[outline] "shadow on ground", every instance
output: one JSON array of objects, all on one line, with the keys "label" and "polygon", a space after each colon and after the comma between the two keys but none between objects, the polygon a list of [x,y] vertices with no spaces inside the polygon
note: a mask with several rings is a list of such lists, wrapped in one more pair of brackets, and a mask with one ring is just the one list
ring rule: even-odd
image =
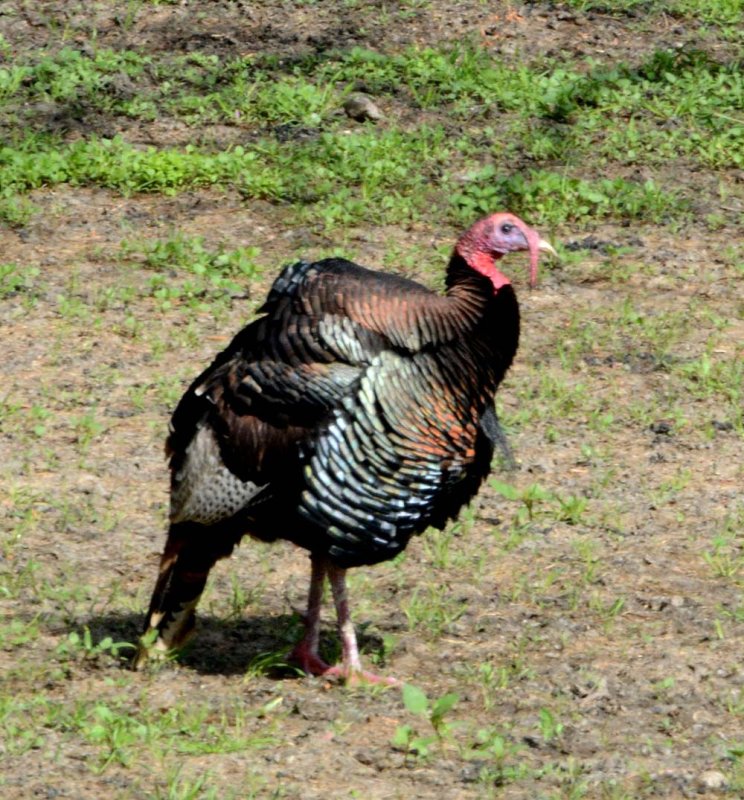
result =
[{"label": "shadow on ground", "polygon": [[[253,669],[273,678],[284,678],[301,675],[287,660],[287,655],[303,634],[303,624],[299,614],[285,614],[276,616],[259,615],[230,620],[208,615],[199,615],[195,634],[177,658],[179,664],[200,674],[211,675],[241,675]],[[136,643],[140,635],[144,615],[124,613],[95,616],[81,622],[81,627],[86,626],[90,631],[93,644],[98,644],[108,638],[116,642]],[[324,631],[321,637],[321,653],[332,664],[340,658],[340,646],[334,632]],[[363,653],[383,653],[384,645],[381,637],[372,634],[359,636],[360,647]],[[123,669],[130,666],[128,657],[122,664]]]}]

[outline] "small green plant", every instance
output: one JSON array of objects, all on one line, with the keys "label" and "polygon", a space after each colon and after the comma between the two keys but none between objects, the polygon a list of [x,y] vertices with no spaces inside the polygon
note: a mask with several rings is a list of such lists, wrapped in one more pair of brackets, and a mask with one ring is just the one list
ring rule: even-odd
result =
[{"label": "small green plant", "polygon": [[106,430],[106,426],[97,418],[96,408],[91,408],[90,410],[73,420],[73,425],[79,450],[81,454],[86,454],[90,449],[92,442],[96,439]]},{"label": "small green plant", "polygon": [[608,601],[596,594],[590,597],[588,605],[590,609],[596,613],[603,621],[604,630],[608,632],[610,631],[615,620],[622,612],[625,607],[625,598],[619,597]]},{"label": "small green plant", "polygon": [[672,689],[676,686],[676,678],[669,676],[652,684],[654,696],[660,699],[668,699]]},{"label": "small green plant", "polygon": [[513,669],[515,665],[503,665],[497,666],[490,662],[483,662],[475,666],[466,666],[463,677],[470,683],[474,684],[480,691],[484,709],[490,710],[494,705],[502,691],[508,687],[513,679],[518,676],[518,670]]},{"label": "small green plant", "polygon": [[392,654],[395,650],[398,641],[398,637],[389,633],[384,633],[381,637],[381,642],[378,648],[369,652],[369,656],[372,663],[378,666],[385,666],[388,662]]},{"label": "small green plant", "polygon": [[466,611],[466,606],[464,602],[454,597],[443,587],[429,585],[416,587],[408,600],[401,607],[407,619],[410,629],[425,630],[433,638],[437,638],[450,628]]},{"label": "small green plant", "polygon": [[32,292],[36,279],[41,271],[36,267],[31,266],[21,267],[15,264],[9,263],[0,264],[0,299],[7,298],[17,294]]},{"label": "small green plant", "polygon": [[658,487],[649,490],[649,496],[651,501],[654,506],[661,506],[665,505],[676,498],[684,489],[689,484],[691,477],[691,471],[686,468],[680,470],[672,477],[661,482]]},{"label": "small green plant", "polygon": [[493,489],[507,500],[518,501],[522,504],[515,516],[516,522],[521,523],[530,521],[534,519],[538,505],[552,499],[552,494],[538,484],[532,484],[522,491],[513,486],[494,479],[489,483]]},{"label": "small green plant", "polygon": [[422,689],[406,683],[401,690],[404,706],[410,713],[427,721],[433,730],[433,734],[421,734],[414,725],[407,724],[399,726],[396,730],[391,743],[396,749],[400,749],[419,758],[426,759],[430,754],[432,745],[437,744],[442,752],[450,736],[454,723],[447,722],[445,717],[454,707],[460,699],[458,694],[447,693],[432,703]]},{"label": "small green plant", "polygon": [[[265,584],[263,580],[259,580],[254,583],[253,582],[247,590],[244,583],[234,572],[229,574],[229,595],[227,599],[227,613],[228,619],[240,619],[244,614],[246,607],[258,602],[265,588]],[[224,612],[219,611],[220,615]]]},{"label": "small green plant", "polygon": [[53,415],[51,411],[38,405],[33,405],[29,412],[31,423],[31,429],[35,437],[43,438],[47,431],[46,421]]},{"label": "small green plant", "polygon": [[[7,624],[0,625],[0,649],[8,649],[25,646],[37,639],[40,634],[40,621],[38,616],[29,621],[17,619],[10,620]],[[2,587],[2,583],[0,583],[0,590]]]},{"label": "small green plant", "polygon": [[38,206],[26,198],[21,196],[13,195],[12,196],[0,198],[0,222],[4,222],[9,226],[13,228],[23,228],[39,210]]},{"label": "small green plant", "polygon": [[741,433],[744,431],[744,360],[738,352],[727,358],[714,357],[706,351],[698,358],[681,365],[675,369],[686,379],[688,386],[695,396],[703,398],[718,397],[725,402],[731,424]]},{"label": "small green plant", "polygon": [[207,783],[210,777],[210,772],[205,772],[194,778],[189,778],[182,775],[182,767],[178,766],[167,778],[167,791],[156,789],[154,796],[154,800],[216,800],[218,794],[216,789],[208,787]]},{"label": "small green plant", "polygon": [[514,486],[492,478],[490,485],[495,491],[507,500],[521,503],[514,515],[513,524],[519,526],[531,523],[539,516],[552,516],[558,520],[573,525],[578,524],[587,508],[588,502],[587,498],[574,496],[568,496],[562,497],[535,483],[528,485],[525,489],[521,490]]},{"label": "small green plant", "polygon": [[286,652],[282,651],[267,651],[258,654],[252,658],[245,672],[246,679],[251,679],[274,675],[279,672],[286,673],[286,672],[293,673],[299,676],[304,676],[305,673],[298,667],[288,662]]},{"label": "small green plant", "polygon": [[648,180],[641,184],[628,181],[621,178],[603,179],[595,183],[561,174],[536,169],[527,176],[511,174],[501,177],[497,176],[494,168],[489,166],[473,174],[465,188],[451,197],[454,217],[460,222],[482,215],[497,207],[513,208],[526,216],[548,223],[556,224],[572,219],[607,217],[623,219],[651,219],[658,222],[670,214],[683,212],[685,202]]},{"label": "small green plant", "polygon": [[564,497],[557,496],[558,510],[557,514],[558,519],[574,526],[579,523],[587,507],[588,503],[588,498],[569,495]]},{"label": "small green plant", "polygon": [[550,743],[555,739],[560,737],[564,729],[564,724],[557,720],[554,714],[548,708],[540,708],[538,716],[538,727],[543,738],[546,743]]},{"label": "small green plant", "polygon": [[94,642],[90,629],[85,625],[81,633],[72,630],[65,640],[56,647],[56,654],[63,659],[76,659],[88,661],[98,660],[102,656],[109,655],[115,659],[119,659],[122,651],[135,650],[135,645],[128,642],[116,642],[108,635],[98,642]]},{"label": "small green plant", "polygon": [[529,772],[528,766],[518,758],[521,747],[515,744],[505,732],[494,727],[486,727],[478,730],[473,743],[463,754],[466,759],[476,761],[482,764],[478,777],[478,781],[483,787],[502,786],[525,777]]},{"label": "small green plant", "polygon": [[255,259],[260,253],[260,248],[248,246],[230,250],[222,246],[212,250],[207,247],[203,236],[188,237],[180,233],[176,233],[168,239],[137,242],[123,240],[120,246],[120,256],[124,259],[136,258],[142,260],[147,268],[158,270],[173,270],[179,268],[200,276],[221,275],[250,278],[256,273]]},{"label": "small green plant", "polygon": [[726,516],[711,543],[711,548],[703,552],[703,558],[715,577],[731,579],[737,582],[744,573],[744,540],[741,535],[744,530],[744,506],[739,506]]}]

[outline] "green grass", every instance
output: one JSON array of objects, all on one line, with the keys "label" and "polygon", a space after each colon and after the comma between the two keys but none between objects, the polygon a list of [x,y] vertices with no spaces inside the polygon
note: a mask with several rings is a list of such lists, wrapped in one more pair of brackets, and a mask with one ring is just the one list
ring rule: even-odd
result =
[{"label": "green grass", "polygon": [[744,505],[739,504],[729,511],[712,540],[710,548],[705,551],[703,556],[706,563],[715,577],[729,579],[744,588],[744,555],[741,548],[741,533],[744,522]]},{"label": "green grass", "polygon": [[38,284],[37,280],[40,273],[39,267],[29,265],[23,266],[12,263],[1,263],[0,268],[0,299],[20,295],[27,299],[32,299],[35,295],[35,290]]},{"label": "green grass", "polygon": [[567,0],[567,5],[582,11],[598,11],[604,13],[625,13],[636,10],[644,14],[665,13],[677,18],[686,18],[722,26],[735,25],[741,22],[744,6],[743,0],[573,0]]},{"label": "green grass", "polygon": [[0,193],[7,194],[61,184],[102,186],[127,194],[135,192],[162,192],[170,195],[184,189],[208,186],[236,189],[244,198],[265,198],[280,203],[303,203],[305,215],[330,228],[358,223],[384,223],[419,218],[433,205],[458,222],[497,207],[506,207],[544,223],[558,223],[590,217],[599,218],[664,220],[687,214],[686,203],[648,181],[642,184],[621,179],[589,181],[543,170],[499,177],[491,166],[467,174],[467,184],[458,186],[445,172],[443,182],[454,190],[443,197],[428,179],[447,164],[453,149],[445,143],[442,129],[422,129],[409,135],[394,131],[377,134],[365,132],[348,135],[323,134],[317,142],[301,145],[291,154],[270,141],[252,150],[241,147],[215,154],[190,147],[180,150],[135,149],[121,140],[84,140],[50,149],[33,146],[0,149]]},{"label": "green grass", "polygon": [[209,706],[199,705],[177,708],[163,712],[156,709],[138,709],[125,695],[108,700],[85,700],[70,706],[43,697],[34,699],[2,699],[0,707],[0,728],[5,734],[9,755],[17,757],[31,749],[47,747],[44,730],[53,728],[79,737],[89,760],[89,770],[98,774],[105,772],[111,765],[130,766],[136,759],[145,758],[162,761],[170,754],[191,755],[235,752],[269,747],[275,741],[273,719],[261,720],[257,711],[240,704],[216,713]]},{"label": "green grass", "polygon": [[544,224],[556,224],[587,219],[641,219],[659,222],[684,215],[687,204],[669,192],[662,191],[652,180],[640,183],[619,178],[590,181],[555,172],[534,169],[525,174],[497,175],[496,168],[489,166],[468,176],[468,182],[462,191],[453,195],[451,201],[461,222],[487,213],[492,208],[510,208],[530,219],[540,220]]},{"label": "green grass", "polygon": [[137,271],[144,267],[153,273],[148,281],[147,290],[143,294],[154,299],[161,311],[167,311],[175,305],[187,304],[191,307],[216,310],[230,295],[243,297],[246,285],[261,272],[256,260],[260,253],[260,247],[246,246],[231,249],[221,246],[211,250],[201,236],[189,237],[176,233],[169,238],[146,241],[122,240],[119,250],[119,258]]},{"label": "green grass", "polygon": [[[606,65],[589,59],[580,66],[548,62],[512,67],[483,50],[467,46],[439,49],[410,49],[393,56],[357,49],[286,68],[266,58],[221,62],[216,56],[186,56],[156,64],[132,51],[95,50],[89,56],[66,48],[33,64],[6,68],[0,77],[0,94],[9,114],[24,114],[40,102],[56,102],[81,119],[90,112],[136,116],[135,102],[145,116],[173,114],[196,124],[211,120],[250,128],[289,124],[289,130],[308,128],[308,136],[280,141],[262,134],[254,144],[235,146],[218,153],[205,147],[141,149],[121,138],[110,141],[92,136],[62,145],[41,121],[26,117],[0,153],[0,213],[10,224],[24,224],[33,208],[20,198],[31,189],[63,183],[100,186],[123,192],[174,192],[201,186],[235,187],[244,197],[310,206],[312,216],[329,227],[417,218],[433,204],[457,221],[504,203],[544,224],[591,218],[669,220],[687,217],[687,204],[672,190],[649,180],[605,179],[593,174],[608,164],[672,163],[681,158],[717,168],[744,164],[743,83],[736,65],[716,62],[700,51],[658,51],[641,64]],[[480,121],[485,131],[464,131],[454,139],[439,125],[425,125],[409,131],[394,124],[350,131],[334,113],[348,88],[359,80],[379,95],[404,90],[421,108]],[[449,198],[444,207],[432,187],[443,185]],[[509,159],[526,159],[534,166],[511,169]],[[121,76],[147,85],[121,89]],[[595,170],[585,170],[587,157]]]}]

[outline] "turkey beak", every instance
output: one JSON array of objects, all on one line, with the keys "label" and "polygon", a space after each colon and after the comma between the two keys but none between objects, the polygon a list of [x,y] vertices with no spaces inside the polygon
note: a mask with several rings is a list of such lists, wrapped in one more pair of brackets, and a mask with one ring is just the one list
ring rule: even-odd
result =
[{"label": "turkey beak", "polygon": [[539,238],[538,246],[538,250],[543,251],[549,253],[553,257],[557,259],[558,258],[558,254],[551,244],[545,240]]}]

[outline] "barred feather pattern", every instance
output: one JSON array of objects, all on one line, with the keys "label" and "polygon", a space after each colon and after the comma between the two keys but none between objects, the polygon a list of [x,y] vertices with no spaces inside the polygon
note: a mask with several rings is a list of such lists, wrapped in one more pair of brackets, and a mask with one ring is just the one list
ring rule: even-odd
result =
[{"label": "barred feather pattern", "polygon": [[473,496],[488,471],[493,451],[493,396],[518,347],[519,310],[510,285],[495,293],[487,278],[475,273],[455,253],[449,268],[447,293],[441,296],[408,279],[369,270],[341,259],[289,264],[275,281],[257,320],[242,330],[185,394],[174,413],[167,447],[172,459],[172,522],[223,523],[263,539],[286,538],[345,567],[378,562],[392,557],[405,547],[411,536],[431,525],[443,526]]}]

